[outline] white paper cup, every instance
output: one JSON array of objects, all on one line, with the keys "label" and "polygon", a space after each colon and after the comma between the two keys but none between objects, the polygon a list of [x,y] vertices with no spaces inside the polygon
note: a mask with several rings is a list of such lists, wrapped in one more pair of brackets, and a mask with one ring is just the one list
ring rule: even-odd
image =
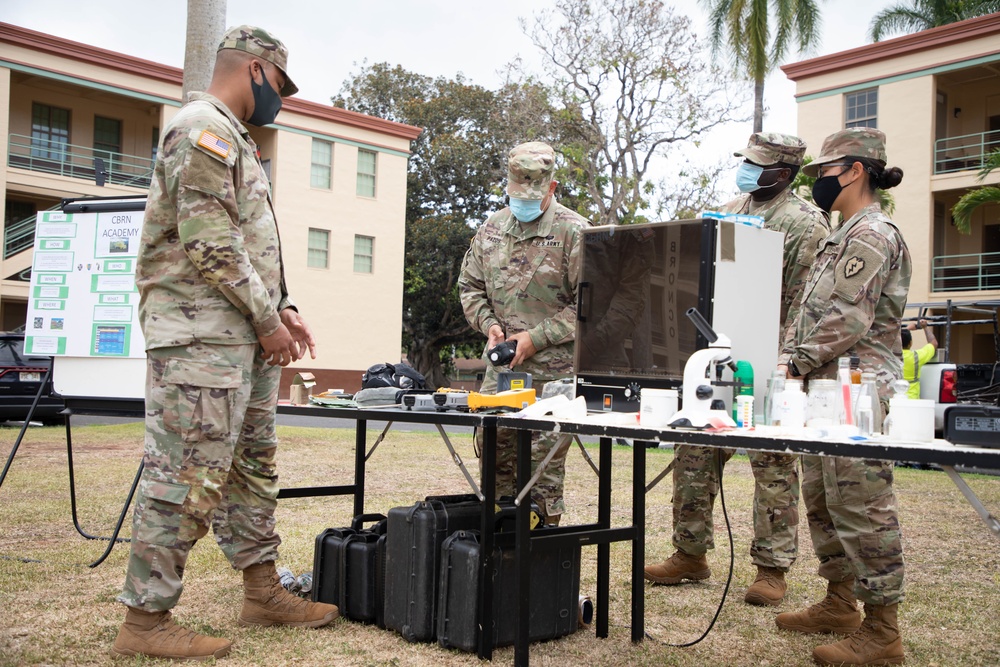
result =
[{"label": "white paper cup", "polygon": [[676,389],[664,389],[642,388],[640,395],[640,413],[639,422],[641,426],[652,428],[663,428],[667,427],[678,410],[678,393]]}]

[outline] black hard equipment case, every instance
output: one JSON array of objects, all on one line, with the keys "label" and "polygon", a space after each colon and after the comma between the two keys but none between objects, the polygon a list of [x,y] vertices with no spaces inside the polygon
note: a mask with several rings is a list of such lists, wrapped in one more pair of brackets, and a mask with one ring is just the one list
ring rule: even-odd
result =
[{"label": "black hard equipment case", "polygon": [[[476,614],[480,593],[479,587],[480,543],[478,531],[459,531],[448,537],[442,546],[439,594],[437,609],[437,639],[440,646],[475,652],[479,637]],[[572,633],[579,627],[580,545],[548,547],[532,545],[530,564],[530,603],[529,640],[536,641],[558,638]],[[518,599],[515,588],[514,551],[513,546],[495,549],[493,564],[493,646],[513,645],[515,638]]]},{"label": "black hard equipment case", "polygon": [[[364,514],[354,517],[350,528],[329,528],[316,537],[314,556],[312,601],[338,605],[341,615],[348,619],[385,627],[383,616],[384,606],[385,552],[387,518],[381,514]],[[364,523],[375,522],[371,528],[364,528]]]}]

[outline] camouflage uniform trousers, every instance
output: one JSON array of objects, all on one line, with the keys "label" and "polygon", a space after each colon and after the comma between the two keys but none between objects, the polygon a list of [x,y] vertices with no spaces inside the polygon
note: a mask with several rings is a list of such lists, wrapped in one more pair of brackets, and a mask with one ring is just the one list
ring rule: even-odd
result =
[{"label": "camouflage uniform trousers", "polygon": [[866,604],[889,605],[901,602],[904,596],[904,562],[896,499],[893,490],[893,465],[892,461],[850,459],[839,457],[802,456],[802,495],[815,552],[820,562],[818,574],[833,583],[855,577],[855,595]]},{"label": "camouflage uniform trousers", "polygon": [[275,530],[274,512],[277,494],[275,417],[281,366],[266,366],[256,345],[218,345],[198,344],[149,350],[147,356],[146,425],[144,468],[135,505],[131,549],[124,587],[118,601],[150,612],[173,608],[181,595],[183,571],[191,547],[212,528],[216,540],[234,569],[242,570],[254,564],[276,560],[280,539]]},{"label": "camouflage uniform trousers", "polygon": [[[755,481],[753,509],[754,535],[750,550],[752,562],[756,565],[788,571],[796,560],[798,548],[797,539],[799,486],[796,456],[770,452],[748,452]],[[736,450],[677,444],[675,448],[673,507],[674,531],[672,541],[675,548],[689,555],[699,556],[714,548],[713,507],[719,489],[716,456],[723,467]]]},{"label": "camouflage uniform trousers", "polygon": [[[565,513],[564,492],[566,458],[572,444],[572,439],[563,438],[561,446],[548,464],[531,491],[531,497],[548,519]],[[496,481],[495,488],[497,497],[516,495],[517,430],[508,429],[497,429],[496,461]],[[531,474],[534,475],[539,465],[553,448],[559,444],[560,439],[558,434],[533,431],[531,445],[532,459]],[[483,391],[488,394],[496,390],[495,381],[484,382]],[[482,433],[477,431],[477,443],[481,452],[484,451]],[[538,395],[541,396],[543,383],[535,386]]]}]

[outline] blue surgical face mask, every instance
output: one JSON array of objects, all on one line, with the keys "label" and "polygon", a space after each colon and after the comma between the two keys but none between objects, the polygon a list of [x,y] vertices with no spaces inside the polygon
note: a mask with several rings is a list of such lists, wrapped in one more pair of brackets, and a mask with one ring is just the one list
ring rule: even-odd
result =
[{"label": "blue surgical face mask", "polygon": [[758,181],[764,170],[764,168],[760,166],[746,162],[740,164],[736,177],[736,183],[739,190],[744,193],[751,193],[761,188]]},{"label": "blue surgical face mask", "polygon": [[542,200],[526,200],[509,197],[509,206],[514,216],[521,222],[531,222],[541,216],[543,212],[541,208]]}]

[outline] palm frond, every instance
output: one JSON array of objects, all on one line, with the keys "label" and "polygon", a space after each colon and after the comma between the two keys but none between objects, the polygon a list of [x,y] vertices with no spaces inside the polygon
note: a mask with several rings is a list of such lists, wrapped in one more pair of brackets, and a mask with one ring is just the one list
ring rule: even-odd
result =
[{"label": "palm frond", "polygon": [[977,177],[978,182],[983,182],[991,172],[996,169],[1000,169],[1000,148],[990,153],[985,157],[984,163]]},{"label": "palm frond", "polygon": [[969,234],[971,230],[971,218],[974,211],[982,205],[993,203],[1000,203],[1000,187],[989,186],[972,190],[963,195],[952,209],[953,218],[956,229],[963,234]]},{"label": "palm frond", "polygon": [[[935,27],[931,17],[915,8],[908,7],[901,5],[895,5],[879,12],[873,17],[869,29],[869,37],[875,42],[880,41],[884,36],[897,32],[915,32]],[[915,5],[923,4],[919,0],[915,0]]]}]

